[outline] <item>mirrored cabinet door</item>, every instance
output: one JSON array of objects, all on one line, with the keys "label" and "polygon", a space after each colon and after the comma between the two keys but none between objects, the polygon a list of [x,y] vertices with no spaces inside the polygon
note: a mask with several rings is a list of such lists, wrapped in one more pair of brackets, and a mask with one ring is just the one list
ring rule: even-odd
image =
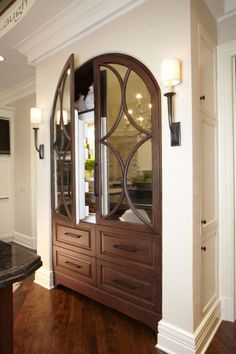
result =
[{"label": "mirrored cabinet door", "polygon": [[124,223],[144,225],[153,228],[158,221],[154,215],[158,215],[158,202],[161,186],[159,175],[157,171],[160,155],[158,144],[160,133],[157,122],[159,97],[153,83],[142,68],[138,68],[127,60],[113,62],[109,60],[97,64],[97,75],[99,91],[98,104],[97,130],[98,152],[97,160],[99,167],[99,212],[98,219],[106,221],[118,221]]},{"label": "mirrored cabinet door", "polygon": [[57,214],[67,218],[72,218],[74,215],[74,208],[73,204],[74,192],[73,153],[74,130],[73,107],[73,94],[70,93],[74,91],[74,59],[72,55],[66,63],[58,83],[54,99],[53,109],[51,121],[52,128],[51,130],[52,134],[51,138],[52,142],[52,163],[53,189],[52,197],[53,211]]}]

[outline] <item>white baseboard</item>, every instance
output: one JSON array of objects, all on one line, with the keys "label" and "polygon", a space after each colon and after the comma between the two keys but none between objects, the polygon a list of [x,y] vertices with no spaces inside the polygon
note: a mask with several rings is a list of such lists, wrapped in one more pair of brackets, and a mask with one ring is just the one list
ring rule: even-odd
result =
[{"label": "white baseboard", "polygon": [[218,300],[207,314],[195,332],[195,333],[188,332],[178,327],[172,325],[162,320],[158,323],[158,341],[157,348],[169,354],[203,354],[206,350],[209,345],[221,322],[221,316],[220,301]]},{"label": "white baseboard", "polygon": [[223,297],[221,299],[221,307],[222,319],[226,321],[234,322],[235,320],[234,300],[233,298]]},{"label": "white baseboard", "polygon": [[220,325],[222,320],[221,315],[221,304],[220,299],[218,299],[207,313],[198,327],[194,334],[195,340],[196,353],[199,354],[204,354],[211,342]]},{"label": "white baseboard", "polygon": [[35,274],[35,283],[36,283],[41,286],[47,288],[45,289],[50,289],[54,288],[53,271],[51,271],[44,267],[42,267],[38,269]]},{"label": "white baseboard", "polygon": [[169,354],[195,354],[195,342],[193,333],[185,331],[178,327],[174,326],[170,324],[165,321],[161,320],[158,324],[158,341],[157,348]]},{"label": "white baseboard", "polygon": [[31,237],[17,232],[14,232],[13,237],[13,241],[20,244],[24,246],[32,249],[36,249],[36,238]]},{"label": "white baseboard", "polygon": [[12,242],[13,240],[13,235],[9,233],[9,234],[2,235],[0,236],[0,240],[4,241],[5,242]]}]

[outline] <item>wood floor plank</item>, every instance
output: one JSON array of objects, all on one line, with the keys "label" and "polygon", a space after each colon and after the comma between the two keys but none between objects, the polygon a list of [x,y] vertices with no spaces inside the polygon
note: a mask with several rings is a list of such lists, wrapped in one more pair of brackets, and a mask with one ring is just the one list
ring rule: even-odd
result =
[{"label": "wood floor plank", "polygon": [[[122,314],[83,296],[66,288],[60,287],[49,291],[32,282],[32,277],[24,281],[14,294],[14,354],[164,354],[161,351],[155,348],[156,342],[156,334],[146,326]],[[236,323],[223,322],[205,354],[231,354],[236,353]]]},{"label": "wood floor plank", "polygon": [[122,314],[96,302],[66,288],[60,287],[49,291],[32,282],[32,279],[27,279],[14,294],[14,354],[129,354],[157,354],[164,353],[155,348],[156,342],[156,334],[146,326]]}]

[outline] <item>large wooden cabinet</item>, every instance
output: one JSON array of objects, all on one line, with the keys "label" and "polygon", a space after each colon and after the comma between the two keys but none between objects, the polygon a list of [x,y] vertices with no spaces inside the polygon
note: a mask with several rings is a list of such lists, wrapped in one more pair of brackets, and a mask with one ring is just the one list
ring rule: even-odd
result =
[{"label": "large wooden cabinet", "polygon": [[74,55],[69,58],[59,79],[54,99],[51,123],[51,148],[53,255],[55,285],[62,284],[147,324],[155,330],[161,317],[161,184],[161,137],[160,90],[154,78],[147,68],[135,59],[121,54],[108,54],[96,57],[74,71]]}]

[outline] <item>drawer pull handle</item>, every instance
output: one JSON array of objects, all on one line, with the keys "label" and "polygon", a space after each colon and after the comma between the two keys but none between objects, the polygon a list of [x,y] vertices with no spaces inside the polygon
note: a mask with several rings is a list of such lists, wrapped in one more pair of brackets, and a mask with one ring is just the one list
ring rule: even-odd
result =
[{"label": "drawer pull handle", "polygon": [[205,225],[207,222],[205,219],[203,220],[201,220],[201,224]]},{"label": "drawer pull handle", "polygon": [[114,248],[128,252],[133,253],[134,253],[138,250],[133,248],[132,248],[128,246],[124,245],[115,244],[114,246],[113,244],[113,248]]},{"label": "drawer pull handle", "polygon": [[205,252],[206,251],[206,247],[205,246],[203,247],[202,245],[201,250],[203,250]]},{"label": "drawer pull handle", "polygon": [[73,233],[67,232],[65,234],[66,236],[70,236],[74,238],[80,238],[83,236],[79,235]]},{"label": "drawer pull handle", "polygon": [[113,282],[119,285],[129,289],[131,290],[135,290],[137,287],[130,283],[124,280],[118,279],[114,279]]},{"label": "drawer pull handle", "polygon": [[67,264],[77,268],[83,268],[81,266],[69,261],[65,261],[65,264]]}]

